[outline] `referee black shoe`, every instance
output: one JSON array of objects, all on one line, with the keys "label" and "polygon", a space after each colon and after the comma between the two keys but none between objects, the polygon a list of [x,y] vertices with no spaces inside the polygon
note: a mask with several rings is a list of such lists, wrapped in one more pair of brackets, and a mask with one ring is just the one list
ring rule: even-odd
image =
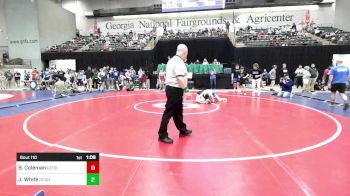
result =
[{"label": "referee black shoe", "polygon": [[171,138],[167,137],[165,138],[159,138],[158,140],[161,142],[168,144],[172,144],[173,142],[173,140]]},{"label": "referee black shoe", "polygon": [[192,130],[186,130],[184,131],[180,131],[179,137],[185,137],[191,134],[192,132]]}]

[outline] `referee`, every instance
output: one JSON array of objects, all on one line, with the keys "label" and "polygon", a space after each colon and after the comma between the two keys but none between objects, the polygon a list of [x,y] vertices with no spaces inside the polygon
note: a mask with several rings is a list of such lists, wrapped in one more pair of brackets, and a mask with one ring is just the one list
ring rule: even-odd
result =
[{"label": "referee", "polygon": [[186,97],[190,97],[191,95],[187,86],[187,80],[185,77],[187,73],[187,69],[184,62],[187,60],[188,50],[187,46],[183,44],[179,44],[177,47],[176,55],[171,58],[168,62],[166,68],[166,94],[167,100],[161,122],[158,134],[159,136],[159,141],[169,144],[173,143],[172,139],[168,137],[167,126],[171,117],[173,118],[176,128],[180,131],[179,136],[184,137],[190,135],[192,132],[192,130],[187,130],[186,125],[183,121],[183,95],[185,94]]}]

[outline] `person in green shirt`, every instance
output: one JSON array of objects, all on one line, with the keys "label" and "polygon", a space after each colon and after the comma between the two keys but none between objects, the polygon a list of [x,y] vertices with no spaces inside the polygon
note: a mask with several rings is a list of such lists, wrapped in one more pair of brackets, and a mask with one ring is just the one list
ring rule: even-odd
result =
[{"label": "person in green shirt", "polygon": [[67,96],[67,92],[65,91],[67,91],[65,83],[61,78],[62,77],[57,77],[57,80],[54,85],[54,96],[56,97]]},{"label": "person in green shirt", "polygon": [[93,77],[92,75],[93,83],[93,89],[97,89],[98,87],[98,72],[96,68],[94,68],[92,72],[93,72]]}]

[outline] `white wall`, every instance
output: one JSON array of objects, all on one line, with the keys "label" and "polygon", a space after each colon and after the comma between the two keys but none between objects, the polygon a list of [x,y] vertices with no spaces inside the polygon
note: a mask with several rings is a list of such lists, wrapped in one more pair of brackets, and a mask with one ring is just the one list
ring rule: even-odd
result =
[{"label": "white wall", "polygon": [[[1,49],[1,48],[8,45],[6,37],[7,37],[6,18],[5,20],[5,5],[4,0],[0,0],[0,51]],[[0,52],[1,54],[1,50]]]},{"label": "white wall", "polygon": [[349,23],[350,15],[350,10],[349,12],[350,5],[350,1],[348,0],[336,0],[335,13],[335,26],[338,28],[348,31],[350,31],[350,21]]},{"label": "white wall", "polygon": [[7,27],[8,36],[8,40],[9,54],[10,58],[19,58],[31,60],[33,66],[41,68],[41,53],[39,39],[38,16],[37,5],[37,1],[21,0],[5,0],[5,15]]},{"label": "white wall", "polygon": [[[83,35],[89,35],[89,30],[93,28],[94,19],[87,19],[85,16],[85,12],[92,12],[93,10],[102,9],[124,8],[149,6],[155,4],[160,4],[162,0],[106,0],[62,0],[62,7],[76,14],[76,27],[80,30]],[[111,16],[106,18],[100,18],[99,21],[106,21],[111,20]]]},{"label": "white wall", "polygon": [[75,14],[72,13],[62,8],[60,3],[58,3],[54,0],[38,0],[38,20],[39,24],[40,46],[41,48],[45,48],[52,45],[56,44],[60,44],[70,40],[75,37],[76,29],[75,18]]}]

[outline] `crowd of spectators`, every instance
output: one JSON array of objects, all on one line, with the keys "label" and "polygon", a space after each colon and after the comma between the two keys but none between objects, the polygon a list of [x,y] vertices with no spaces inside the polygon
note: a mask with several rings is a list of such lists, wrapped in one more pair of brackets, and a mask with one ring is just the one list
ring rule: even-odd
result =
[{"label": "crowd of spectators", "polygon": [[195,29],[192,28],[183,30],[179,29],[174,30],[174,29],[167,30],[165,26],[161,39],[192,39],[199,38],[218,37],[225,37],[228,35],[227,34],[226,30],[222,27],[215,28]]},{"label": "crowd of spectators", "polygon": [[61,44],[50,46],[45,49],[45,52],[71,52],[76,51],[80,49],[86,45],[88,45],[91,41],[95,39],[94,37],[86,36],[78,36],[80,37],[76,37],[71,40]]},{"label": "crowd of spectators", "polygon": [[343,45],[346,44],[350,44],[350,33],[336,28],[330,27],[314,27],[314,28],[310,30],[310,33],[314,34],[314,35],[326,40],[330,41],[331,43]]},{"label": "crowd of spectators", "polygon": [[[329,71],[331,67],[328,67],[323,73],[323,75],[319,74],[319,70],[317,68],[315,64],[308,65],[304,66],[300,65],[294,72],[288,69],[287,65],[284,62],[281,67],[276,66],[278,65],[273,65],[270,70],[264,69],[258,71],[259,78],[261,78],[260,84],[257,86],[269,86],[271,91],[275,91],[275,84],[279,84],[281,90],[279,95],[285,97],[290,97],[292,91],[292,87],[301,88],[302,92],[313,92],[316,90],[324,90],[325,85],[328,83]],[[238,90],[238,87],[243,84],[247,86],[254,86],[253,81],[254,69],[237,64],[232,72],[231,78],[234,90]],[[246,79],[242,82],[242,77],[248,76]],[[240,91],[243,91],[245,89],[241,87]],[[281,91],[287,91],[290,93],[283,92]],[[275,94],[278,95],[278,93]]]},{"label": "crowd of spectators", "polygon": [[236,33],[236,42],[245,44],[247,46],[258,46],[262,47],[267,46],[286,46],[309,45],[320,45],[321,43],[309,36],[307,34],[305,31],[297,31],[295,23],[291,26],[289,25],[281,26],[274,28],[273,27],[267,28],[257,28],[253,29],[252,27],[248,26],[245,28],[240,28]]},{"label": "crowd of spectators", "polygon": [[66,91],[77,92],[85,91],[90,92],[98,90],[100,91],[109,90],[133,90],[137,86],[141,89],[146,89],[150,88],[149,74],[140,68],[137,72],[132,66],[128,69],[117,70],[117,68],[106,66],[100,69],[88,67],[87,70],[81,70],[77,71],[69,69],[65,70],[59,69],[55,67],[48,68],[42,71],[39,71],[35,68],[30,71],[25,71],[23,78],[19,72],[12,72],[8,70],[3,73],[0,72],[0,89],[11,89],[13,80],[15,81],[17,87],[28,87],[32,81],[38,84],[38,89],[55,90],[55,83],[59,81],[64,83],[64,88]]},{"label": "crowd of spectators", "polygon": [[93,34],[89,36],[82,36],[77,33],[77,37],[60,45],[56,45],[50,46],[45,49],[45,52],[61,52],[84,51],[104,51],[127,50],[143,50],[147,45],[151,39],[155,39],[157,37],[153,31],[149,32],[136,33],[132,31],[128,33],[123,33],[111,34],[107,33],[106,35],[98,34],[97,35]]}]

